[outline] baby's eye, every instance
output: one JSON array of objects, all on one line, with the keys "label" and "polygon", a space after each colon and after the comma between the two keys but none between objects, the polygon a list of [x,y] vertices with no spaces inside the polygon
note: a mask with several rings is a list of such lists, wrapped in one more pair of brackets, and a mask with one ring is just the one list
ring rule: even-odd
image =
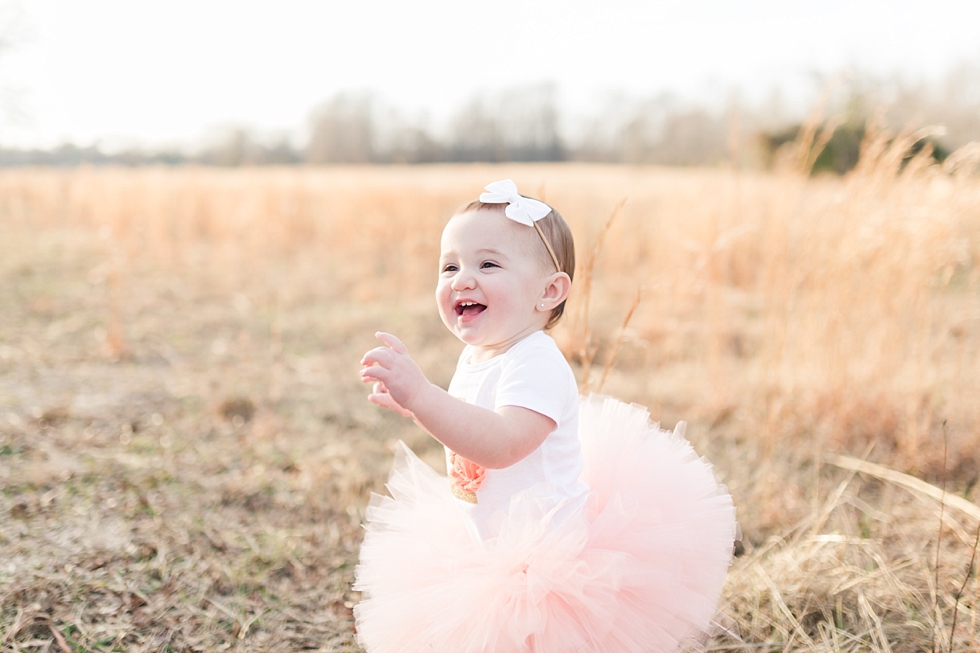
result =
[{"label": "baby's eye", "polygon": [[442,272],[453,272],[458,271],[458,266],[454,264],[447,264],[442,267]]},{"label": "baby's eye", "polygon": [[481,269],[500,267],[495,263],[490,261],[486,261],[481,264]]}]

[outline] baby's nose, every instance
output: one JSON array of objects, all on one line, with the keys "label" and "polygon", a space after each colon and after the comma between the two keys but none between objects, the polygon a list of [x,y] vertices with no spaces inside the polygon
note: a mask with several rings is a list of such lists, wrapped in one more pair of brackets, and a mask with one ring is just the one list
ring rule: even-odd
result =
[{"label": "baby's nose", "polygon": [[454,290],[459,290],[471,288],[474,286],[474,276],[465,270],[460,270],[453,278],[451,286]]}]

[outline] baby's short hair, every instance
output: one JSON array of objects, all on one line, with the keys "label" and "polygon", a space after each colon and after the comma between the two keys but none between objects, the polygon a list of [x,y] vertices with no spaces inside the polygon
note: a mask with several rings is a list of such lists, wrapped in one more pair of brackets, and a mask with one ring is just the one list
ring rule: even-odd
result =
[{"label": "baby's short hair", "polygon": [[[560,267],[558,271],[565,272],[573,281],[576,262],[573,236],[567,221],[552,207],[551,212],[535,222],[541,229],[541,233],[550,246]],[[494,211],[504,214],[507,205],[502,203],[487,203],[476,200],[461,207],[454,212],[453,217],[473,211]],[[564,312],[566,302],[564,301],[553,309],[544,329],[549,329],[555,326],[561,318]],[[555,267],[545,244],[541,243],[540,251],[544,261],[550,269]]]}]

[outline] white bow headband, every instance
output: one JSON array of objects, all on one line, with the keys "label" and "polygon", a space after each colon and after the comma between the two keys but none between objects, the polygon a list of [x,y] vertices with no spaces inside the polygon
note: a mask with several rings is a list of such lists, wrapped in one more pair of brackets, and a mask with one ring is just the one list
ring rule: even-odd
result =
[{"label": "white bow headband", "polygon": [[506,179],[489,184],[485,188],[486,192],[480,195],[479,200],[484,203],[497,204],[503,203],[507,204],[505,211],[506,217],[521,224],[534,227],[545,245],[557,270],[561,272],[562,268],[552,247],[537,222],[552,212],[552,208],[544,202],[523,196],[518,193],[516,185],[512,180]]}]

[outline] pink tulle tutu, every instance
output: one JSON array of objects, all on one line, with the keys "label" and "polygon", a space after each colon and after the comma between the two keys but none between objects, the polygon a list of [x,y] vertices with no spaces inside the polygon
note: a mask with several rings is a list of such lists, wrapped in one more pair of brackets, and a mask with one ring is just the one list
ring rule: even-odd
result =
[{"label": "pink tulle tutu", "polygon": [[447,481],[401,444],[387,485],[392,497],[374,496],[367,514],[368,523],[355,585],[365,599],[354,609],[359,643],[370,653],[485,653],[668,652],[696,640],[711,624],[730,562],[737,529],[732,498],[680,432],[661,431],[644,408],[600,396],[581,399],[580,432],[585,465],[582,477],[592,490],[583,515],[553,525],[546,510],[548,487],[535,487],[514,497],[508,514],[497,513],[493,531],[500,535],[484,542],[472,537]]}]

